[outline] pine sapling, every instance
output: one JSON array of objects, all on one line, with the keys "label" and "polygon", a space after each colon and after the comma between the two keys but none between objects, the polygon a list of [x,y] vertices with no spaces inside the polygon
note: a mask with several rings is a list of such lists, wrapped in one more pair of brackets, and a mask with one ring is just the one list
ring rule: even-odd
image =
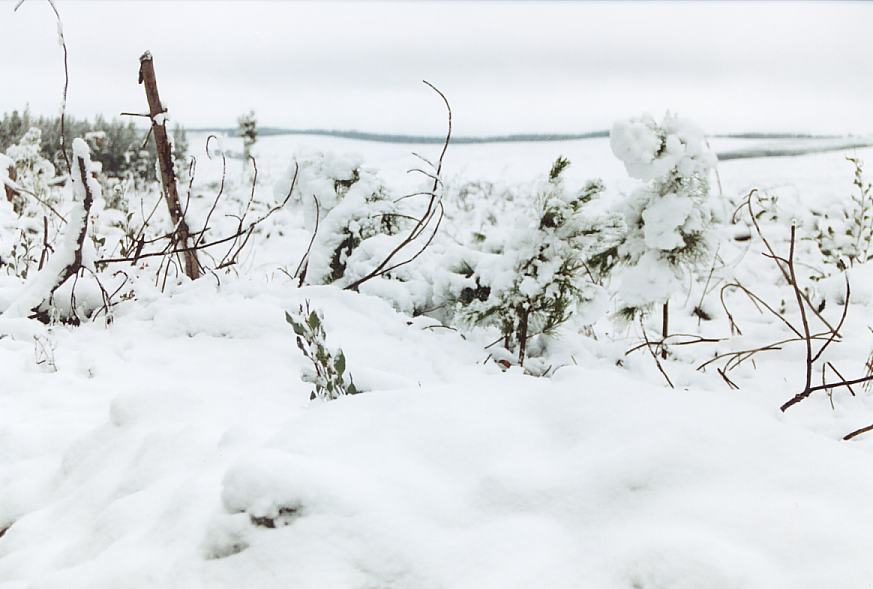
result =
[{"label": "pine sapling", "polygon": [[662,333],[665,338],[669,334],[668,303],[671,294],[682,288],[682,279],[711,258],[713,212],[710,201],[710,175],[716,164],[716,157],[710,149],[703,132],[691,122],[668,113],[660,123],[648,115],[615,123],[609,136],[612,151],[624,164],[629,175],[647,183],[632,193],[625,204],[625,218],[628,229],[627,238],[614,250],[608,264],[624,264],[619,295],[622,304],[618,315],[631,319],[647,311],[655,304],[662,305]]},{"label": "pine sapling", "polygon": [[238,118],[238,135],[243,139],[243,165],[245,169],[252,155],[252,150],[257,140],[257,123],[254,111],[250,111]]},{"label": "pine sapling", "polygon": [[483,251],[472,252],[459,272],[466,278],[467,286],[462,289],[458,298],[459,314],[463,322],[498,327],[502,336],[505,349],[516,351],[518,364],[523,365],[526,359],[529,340],[536,335],[549,334],[567,321],[573,313],[592,306],[599,294],[598,278],[590,271],[587,261],[616,245],[625,229],[618,215],[593,214],[586,208],[604,189],[599,181],[590,182],[574,194],[564,188],[562,174],[570,162],[562,156],[553,164],[547,180],[535,196],[534,223],[528,216],[503,240],[485,240],[481,245]]}]

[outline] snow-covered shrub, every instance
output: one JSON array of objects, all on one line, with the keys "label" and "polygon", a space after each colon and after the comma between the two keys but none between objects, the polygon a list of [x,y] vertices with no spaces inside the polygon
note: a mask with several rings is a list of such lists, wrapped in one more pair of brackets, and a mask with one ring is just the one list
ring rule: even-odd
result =
[{"label": "snow-covered shrub", "polygon": [[[50,181],[55,177],[55,166],[42,155],[40,146],[41,142],[41,133],[40,129],[33,127],[24,134],[17,143],[9,146],[4,154],[10,159],[16,175],[15,182],[21,187],[37,196],[41,200],[57,204],[50,192]],[[24,214],[29,201],[26,195],[19,192],[12,198],[13,207],[17,213]],[[36,212],[32,212],[30,216],[36,216]]]},{"label": "snow-covered shrub", "polygon": [[4,198],[0,199],[0,267],[9,274],[25,279],[31,271],[35,271],[46,253],[46,243],[51,243],[60,228],[61,222],[59,215],[55,211],[62,198],[62,187],[54,181],[55,169],[51,162],[43,157],[40,148],[40,129],[31,127],[18,142],[9,146],[6,154],[0,153],[0,184],[4,185],[0,193]]},{"label": "snow-covered shrub", "polygon": [[323,314],[311,309],[307,300],[294,315],[286,312],[286,320],[292,327],[295,333],[296,343],[301,352],[312,362],[312,368],[303,372],[303,379],[315,387],[309,399],[332,400],[341,396],[358,394],[350,373],[346,374],[346,359],[341,348],[332,353],[326,346],[326,336],[323,325]]},{"label": "snow-covered shrub", "polygon": [[[347,283],[363,274],[365,270],[353,267],[357,250],[368,240],[384,235],[393,235],[400,229],[397,205],[388,195],[383,183],[376,173],[362,166],[362,160],[355,156],[342,156],[330,153],[314,152],[296,158],[298,179],[291,201],[303,208],[304,227],[315,236],[306,264],[305,279],[311,284]],[[294,167],[289,175],[277,184],[277,191],[287,190]]]},{"label": "snow-covered shrub", "polygon": [[122,179],[130,190],[144,190],[150,184],[156,182],[157,176],[155,171],[156,165],[156,159],[153,153],[136,145],[132,145],[128,149],[124,151],[125,164],[125,168]]},{"label": "snow-covered shrub", "polygon": [[467,181],[447,188],[445,196],[447,224],[446,232],[450,234],[460,243],[482,242],[502,220],[529,205],[524,197],[520,198],[519,194],[528,195],[523,187],[511,186],[501,182],[479,181]]},{"label": "snow-covered shrub", "polygon": [[90,210],[95,198],[101,198],[101,187],[94,176],[95,171],[87,142],[77,137],[72,143],[74,168],[67,184],[73,203],[66,215],[67,222],[62,233],[53,244],[52,252],[36,275],[28,279],[22,290],[3,313],[3,317],[17,317],[32,316],[44,321],[62,318],[78,322],[78,309],[72,308],[74,297],[80,303],[87,304],[83,299],[70,296],[70,309],[59,309],[53,298],[57,290],[83,269],[85,262],[83,250],[85,246]]},{"label": "snow-covered shrub", "polygon": [[716,166],[716,157],[709,148],[704,134],[695,124],[668,112],[660,124],[648,115],[617,122],[613,125],[610,135],[610,144],[613,152],[624,164],[630,176],[648,182],[633,192],[625,204],[625,218],[628,230],[627,236],[606,262],[623,264],[619,296],[622,316],[631,317],[657,303],[666,303],[671,294],[682,288],[682,278],[710,257],[712,216],[709,175]]},{"label": "snow-covered shrub", "polygon": [[[43,263],[56,237],[63,228],[61,217],[62,203],[70,198],[60,178],[56,178],[55,166],[44,156],[45,140],[41,127],[32,127],[15,143],[9,146],[6,154],[0,154],[0,178],[6,186],[6,194],[11,210],[7,210],[7,202],[0,203],[0,264],[7,272],[23,278]],[[104,188],[102,195],[95,195],[91,213],[96,223],[89,224],[89,239],[98,250],[98,255],[131,254],[135,248],[134,237],[139,230],[129,203],[136,200],[154,202],[160,195],[160,188],[155,181],[155,155],[139,147],[135,130],[115,122],[109,123],[98,117],[95,123],[80,122],[75,125],[90,129],[82,135],[92,157],[89,171]],[[181,138],[179,149],[187,149],[183,131],[177,126],[176,137]],[[134,140],[123,155],[124,146],[118,143]],[[105,162],[110,162],[110,171],[106,171]],[[185,159],[181,150],[176,156]]]},{"label": "snow-covered shrub", "polygon": [[616,245],[624,230],[624,224],[618,215],[592,212],[592,205],[604,188],[599,181],[590,182],[576,192],[566,190],[561,174],[570,162],[560,157],[553,166],[547,180],[541,182],[538,192],[531,199],[534,209],[505,235],[486,236],[479,251],[470,250],[456,269],[466,278],[457,298],[457,312],[461,323],[496,326],[502,335],[505,349],[516,352],[519,365],[524,363],[529,340],[534,336],[550,333],[576,312],[594,311],[602,297],[598,278],[587,269],[587,260]]},{"label": "snow-covered shrub", "polygon": [[[126,257],[134,255],[141,241],[155,238],[159,232],[168,233],[172,230],[171,222],[164,206],[159,206],[163,201],[159,167],[153,144],[143,147],[139,140],[123,152],[124,162],[115,172],[109,171],[103,165],[99,179],[104,188],[102,199],[95,199],[94,212],[95,221],[90,237],[98,249],[98,257]],[[180,187],[192,180],[189,175],[191,168],[187,153],[189,148],[186,133],[181,126],[175,124],[170,142],[174,171]],[[109,141],[112,142],[112,134],[108,134]],[[109,152],[114,152],[110,142]]]},{"label": "snow-covered shrub", "polygon": [[846,159],[854,166],[854,176],[853,183],[857,190],[856,194],[850,195],[850,200],[818,218],[815,237],[825,261],[841,270],[864,263],[873,258],[873,185],[863,179],[863,162],[857,158],[847,157]]}]

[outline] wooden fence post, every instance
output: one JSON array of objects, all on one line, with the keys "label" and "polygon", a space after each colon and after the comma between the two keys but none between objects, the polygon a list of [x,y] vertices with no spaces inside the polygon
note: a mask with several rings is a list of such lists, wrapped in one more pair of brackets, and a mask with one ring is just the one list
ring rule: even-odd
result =
[{"label": "wooden fence post", "polygon": [[173,162],[173,156],[168,137],[165,122],[162,115],[166,112],[161,103],[156,81],[152,54],[147,50],[140,58],[139,83],[144,84],[152,125],[151,129],[154,136],[164,195],[175,230],[175,240],[182,252],[186,275],[193,280],[201,276],[200,266],[195,249],[190,249],[190,232],[180,204]]}]

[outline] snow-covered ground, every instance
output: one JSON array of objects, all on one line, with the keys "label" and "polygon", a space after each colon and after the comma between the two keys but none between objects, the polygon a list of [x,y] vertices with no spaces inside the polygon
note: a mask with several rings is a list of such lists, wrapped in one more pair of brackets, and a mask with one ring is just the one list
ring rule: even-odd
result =
[{"label": "snow-covered ground", "polygon": [[[598,322],[591,333],[572,323],[560,334],[551,378],[537,378],[487,361],[490,332],[461,334],[428,317],[398,312],[384,299],[325,286],[299,287],[280,270],[293,271],[309,240],[296,211],[276,221],[277,233],[258,239],[234,273],[137,290],[137,299],[118,304],[112,321],[48,327],[31,320],[0,318],[0,589],[159,587],[422,589],[596,588],[601,589],[870,589],[873,566],[873,434],[842,442],[843,434],[873,422],[873,394],[860,387],[816,394],[782,414],[778,407],[803,387],[803,348],[796,344],[763,354],[730,373],[735,391],[715,371],[694,369],[713,355],[777,340],[780,327],[737,294],[728,302],[743,335],[732,337],[715,288],[704,300],[711,322],[691,316],[703,285],[672,300],[673,332],[699,334],[720,341],[673,347],[664,367],[676,388],[668,388],[647,352],[625,353],[640,340],[639,326]],[[734,160],[719,165],[720,197],[728,214],[750,188],[778,195],[777,212],[761,224],[779,251],[785,250],[789,222],[808,228],[810,212],[851,194],[852,173],[841,152],[778,158]],[[443,175],[450,186],[470,179],[512,186],[545,173],[559,154],[571,159],[567,184],[602,177],[611,203],[637,186],[603,141],[451,146]],[[295,150],[357,151],[400,193],[417,185],[406,171],[421,164],[409,151],[435,159],[440,146],[405,146],[326,138],[266,137],[257,144],[260,201],[273,202]],[[323,312],[329,344],[342,347],[361,394],[325,403],[308,401],[312,386],[300,379],[306,363],[283,316],[305,300]],[[830,360],[848,377],[862,376],[872,340],[873,270],[868,263],[851,271],[853,294],[841,340],[832,346]],[[792,303],[756,240],[734,241],[745,225],[726,225],[719,250],[729,272],[769,301]],[[209,207],[220,162],[202,157],[205,137],[191,137],[191,150],[200,159],[192,210]],[[838,277],[815,283],[827,320],[839,320],[841,283]],[[21,284],[6,278],[0,285],[0,306],[7,307]],[[748,147],[750,140],[713,140],[715,150]],[[231,159],[229,177],[239,176],[240,162]],[[853,153],[873,163],[873,148]],[[230,190],[246,193],[239,181]]]}]

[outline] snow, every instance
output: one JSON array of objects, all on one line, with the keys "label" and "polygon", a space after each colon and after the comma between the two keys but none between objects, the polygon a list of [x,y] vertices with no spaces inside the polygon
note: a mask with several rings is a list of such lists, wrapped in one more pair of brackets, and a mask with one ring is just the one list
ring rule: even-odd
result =
[{"label": "snow", "polygon": [[622,302],[629,307],[636,307],[654,303],[663,303],[674,294],[682,290],[682,275],[654,251],[650,250],[642,254],[637,264],[620,270],[619,279],[622,286]]},{"label": "snow", "polygon": [[614,123],[610,135],[610,145],[614,154],[623,161],[631,177],[646,181],[665,176],[671,170],[675,168],[683,176],[690,176],[696,173],[704,173],[714,166],[715,156],[711,153],[703,131],[694,123],[684,118],[679,117],[668,112],[659,125],[650,114]]},{"label": "snow", "polygon": [[[820,448],[803,433],[783,431],[776,420],[710,394],[668,393],[588,370],[565,369],[555,383],[534,382],[521,376],[481,379],[447,390],[388,393],[350,399],[315,410],[303,420],[291,420],[262,448],[240,458],[224,477],[222,503],[229,519],[242,511],[251,517],[277,517],[280,507],[295,511],[286,524],[270,530],[248,526],[245,552],[217,566],[223,573],[258,562],[268,571],[281,562],[287,563],[285,582],[305,586],[365,586],[383,583],[420,587],[576,587],[581,577],[598,587],[659,586],[679,587],[820,586],[833,582],[850,587],[868,567],[848,568],[837,581],[831,574],[843,562],[863,563],[866,546],[846,547],[836,534],[819,525],[834,513],[826,503],[795,491],[821,485],[822,467],[834,492],[865,462],[861,456],[844,462],[837,447]],[[843,508],[869,516],[868,485],[852,490]],[[779,485],[767,479],[775,461],[802,469]],[[733,423],[744,423],[745,436],[733,444]],[[597,380],[604,389],[579,389],[581,382]],[[267,571],[255,578],[256,584],[269,583]],[[768,453],[751,457],[766,442]],[[323,541],[328,538],[342,539],[339,545]],[[865,533],[857,519],[854,533]],[[720,415],[717,424],[703,415]],[[289,554],[284,546],[302,547]]]},{"label": "snow", "polygon": [[[841,436],[872,421],[873,395],[861,387],[812,396],[783,415],[777,407],[798,390],[803,353],[800,346],[767,353],[729,373],[741,389],[731,390],[713,369],[694,369],[715,354],[775,340],[785,331],[741,295],[725,295],[743,334],[731,339],[716,286],[705,299],[714,319],[702,322],[690,314],[704,287],[659,266],[658,250],[676,242],[677,228],[702,223],[667,196],[645,211],[647,262],[623,269],[622,283],[646,299],[670,296],[673,333],[698,333],[720,341],[673,348],[663,364],[676,388],[667,387],[647,352],[625,353],[641,339],[637,326],[616,325],[602,315],[616,306],[607,285],[593,292],[593,306],[540,347],[555,371],[537,379],[488,360],[494,328],[457,331],[433,316],[411,314],[420,300],[440,298],[463,282],[439,265],[457,262],[469,233],[490,213],[498,216],[491,239],[499,245],[525,226],[530,184],[562,152],[574,162],[563,179],[569,189],[598,174],[606,185],[604,209],[639,187],[605,140],[556,144],[452,147],[446,161],[450,188],[469,180],[496,182],[469,214],[457,207],[447,213],[447,240],[396,280],[370,281],[358,294],[330,286],[299,287],[280,270],[293,271],[311,237],[313,219],[304,202],[312,194],[336,199],[336,184],[317,184],[322,172],[337,180],[361,168],[362,187],[384,186],[393,196],[416,188],[406,146],[355,144],[366,156],[329,155],[350,146],[341,140],[276,137],[259,141],[261,179],[255,209],[285,198],[293,153],[326,171],[300,176],[300,197],[253,236],[255,246],[233,271],[195,281],[170,279],[162,292],[152,274],[128,265],[134,298],[118,302],[111,323],[87,319],[79,326],[47,325],[5,315],[0,321],[0,531],[0,589],[158,587],[476,588],[593,587],[600,589],[868,588],[873,572],[869,542],[873,521],[873,478],[869,477],[873,435],[843,442]],[[718,167],[724,193],[734,199],[755,185],[781,198],[761,219],[764,231],[782,253],[790,217],[809,225],[808,212],[851,193],[851,176],[837,153],[762,160],[733,160]],[[283,314],[306,301],[323,313],[328,347],[343,349],[356,383],[365,393],[325,403],[309,403],[310,385],[300,377],[307,367]],[[737,279],[777,305],[789,293],[754,243],[732,241],[747,225],[719,228],[718,285]],[[871,265],[850,269],[853,291],[843,335],[828,357],[849,377],[861,373],[870,345]],[[210,205],[221,162],[203,160],[190,211],[194,228]],[[842,277],[836,274],[808,284],[832,321],[841,313]],[[500,284],[514,260],[482,249],[471,261]],[[41,273],[24,281],[10,275],[0,279],[0,308],[10,309],[23,284],[40,284]],[[357,249],[362,267],[392,244],[390,236],[376,236]],[[227,206],[246,206],[248,186],[230,180]],[[689,143],[676,162],[702,162]],[[67,250],[59,246],[48,264],[59,264]],[[799,246],[806,257],[816,245],[805,239]],[[521,286],[531,293],[541,286],[535,279]],[[448,190],[446,209],[460,201]],[[652,151],[628,155],[639,163]]]},{"label": "snow", "polygon": [[[851,285],[851,300],[856,303],[867,305],[873,304],[873,263],[868,262],[864,264],[847,269],[846,274]],[[845,281],[841,276],[835,275],[821,280],[821,290],[828,299],[840,305],[845,304]]]},{"label": "snow", "polygon": [[[872,571],[864,541],[871,522],[869,455],[789,424],[776,414],[720,392],[662,389],[616,371],[566,366],[551,381],[475,368],[476,350],[453,333],[416,329],[379,299],[323,288],[262,287],[244,283],[220,292],[199,284],[119,318],[110,330],[95,324],[54,331],[58,373],[15,372],[0,396],[4,416],[14,407],[18,419],[2,423],[0,524],[14,523],[0,544],[0,587],[210,586],[307,587],[413,586],[418,587],[574,587],[582,577],[599,587],[689,587],[820,586],[863,587]],[[306,297],[325,312],[328,333],[342,343],[352,365],[391,375],[369,393],[325,404],[307,405],[308,389],[294,374],[300,363],[281,311]],[[27,341],[5,341],[3,360],[26,368]],[[251,518],[277,518],[280,508],[296,509],[272,529],[252,524]]]},{"label": "snow", "polygon": [[641,213],[644,223],[644,236],[646,247],[668,251],[684,246],[685,242],[682,236],[677,230],[684,225],[692,209],[693,203],[688,199],[675,194],[669,194],[656,200]]}]

